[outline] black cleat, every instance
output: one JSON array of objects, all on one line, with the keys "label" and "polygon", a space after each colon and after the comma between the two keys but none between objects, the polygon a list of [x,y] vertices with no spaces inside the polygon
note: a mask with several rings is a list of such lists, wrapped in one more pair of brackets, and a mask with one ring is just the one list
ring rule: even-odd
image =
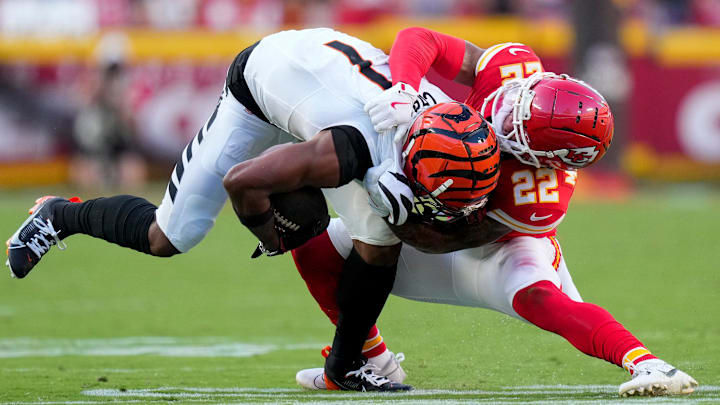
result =
[{"label": "black cleat", "polygon": [[363,357],[353,362],[351,366],[351,370],[344,373],[334,373],[326,361],[325,373],[322,375],[328,390],[342,390],[368,392],[390,392],[409,391],[413,389],[412,386],[391,381],[387,377],[375,374],[375,370],[380,370],[377,366],[368,363]]},{"label": "black cleat", "polygon": [[6,243],[8,259],[5,264],[10,268],[11,274],[14,278],[24,278],[40,260],[53,244],[62,250],[66,247],[58,235],[61,231],[54,229],[52,222],[54,218],[52,206],[59,202],[82,202],[77,196],[69,200],[63,198],[51,196],[45,196],[36,200],[36,204],[29,211],[30,215]]}]

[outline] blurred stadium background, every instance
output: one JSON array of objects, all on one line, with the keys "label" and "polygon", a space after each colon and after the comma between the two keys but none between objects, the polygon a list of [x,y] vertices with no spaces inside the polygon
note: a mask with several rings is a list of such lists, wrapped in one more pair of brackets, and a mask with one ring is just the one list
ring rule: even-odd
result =
[{"label": "blurred stadium background", "polygon": [[[417,24],[462,37],[483,47],[510,40],[531,45],[552,71],[570,73],[591,83],[610,100],[618,121],[613,149],[584,182],[580,193],[622,197],[640,183],[720,181],[720,2],[713,0],[615,0],[585,2],[564,0],[35,0],[0,0],[0,188],[13,188],[31,185],[68,184],[90,190],[135,187],[147,180],[165,180],[179,152],[207,118],[219,94],[227,66],[237,52],[268,33],[287,28],[330,26],[351,33],[388,51],[398,29]],[[461,97],[464,89],[444,84],[451,94]]]}]

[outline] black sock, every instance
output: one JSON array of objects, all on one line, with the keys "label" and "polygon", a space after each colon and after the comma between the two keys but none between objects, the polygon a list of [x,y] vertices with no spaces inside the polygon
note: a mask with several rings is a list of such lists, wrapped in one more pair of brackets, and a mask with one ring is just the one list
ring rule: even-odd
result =
[{"label": "black sock", "polygon": [[395,279],[397,265],[387,266],[376,266],[366,263],[354,248],[344,263],[338,286],[338,306],[340,311],[331,353],[326,364],[326,369],[333,369],[337,372],[345,372],[349,371],[361,354],[364,343],[370,330],[377,320],[391,290]]},{"label": "black sock", "polygon": [[81,203],[72,203],[58,204],[54,209],[54,217],[53,222],[56,228],[61,230],[60,236],[64,238],[76,233],[86,234],[124,247],[128,247],[138,251],[150,254],[148,231],[155,218],[155,211],[157,207],[143,198],[127,195],[121,195],[112,197],[92,199]]}]

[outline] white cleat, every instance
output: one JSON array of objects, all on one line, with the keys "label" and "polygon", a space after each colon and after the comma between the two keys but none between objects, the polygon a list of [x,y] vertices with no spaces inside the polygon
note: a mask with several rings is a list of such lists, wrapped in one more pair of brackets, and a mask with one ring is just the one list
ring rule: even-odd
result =
[{"label": "white cleat", "polygon": [[296,377],[296,381],[301,387],[312,390],[326,390],[327,388],[326,384],[323,377],[324,372],[324,368],[311,368],[309,369],[304,369],[297,372]]},{"label": "white cleat", "polygon": [[638,396],[689,395],[698,387],[698,382],[686,373],[659,359],[652,359],[638,363],[634,368],[633,378],[619,387],[619,393],[621,397]]},{"label": "white cleat", "polygon": [[384,376],[394,382],[403,383],[407,376],[406,372],[403,369],[400,364],[405,358],[404,353],[399,353],[395,354],[387,349],[386,351],[379,355],[372,358],[368,359],[368,363],[373,364],[379,368],[379,370],[376,374]]},{"label": "white cleat", "polygon": [[[379,369],[375,374],[386,377],[392,382],[401,383],[404,381],[407,375],[400,365],[405,358],[403,353],[395,354],[387,349],[384,353],[375,357],[368,359],[368,364],[373,364]],[[324,368],[311,368],[298,371],[296,375],[296,381],[301,387],[312,390],[324,390],[328,388],[323,377],[324,372]]]}]

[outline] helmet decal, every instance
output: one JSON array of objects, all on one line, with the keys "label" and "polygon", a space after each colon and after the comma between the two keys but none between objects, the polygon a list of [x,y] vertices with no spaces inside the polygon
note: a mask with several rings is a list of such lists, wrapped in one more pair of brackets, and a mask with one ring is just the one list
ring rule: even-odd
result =
[{"label": "helmet decal", "polygon": [[591,147],[573,148],[560,151],[555,151],[554,154],[560,158],[564,162],[570,165],[578,167],[583,167],[593,162],[598,155],[599,152],[595,146],[589,146]]}]

